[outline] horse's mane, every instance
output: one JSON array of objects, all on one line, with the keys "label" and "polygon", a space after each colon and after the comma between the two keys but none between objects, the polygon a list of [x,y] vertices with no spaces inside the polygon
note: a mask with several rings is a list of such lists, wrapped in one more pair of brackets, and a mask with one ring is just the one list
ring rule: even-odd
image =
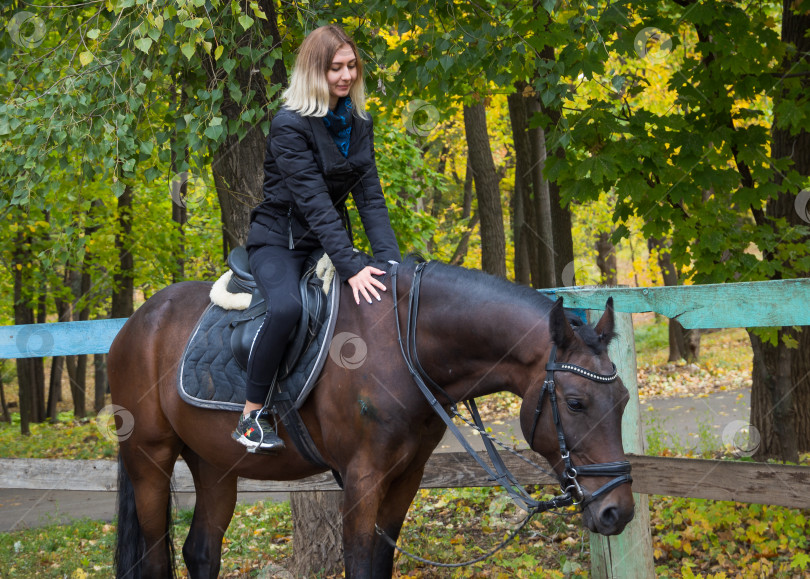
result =
[{"label": "horse's mane", "polygon": [[[425,272],[426,277],[438,276],[442,282],[451,285],[473,300],[477,298],[487,301],[501,301],[511,304],[520,305],[534,310],[546,316],[556,302],[537,290],[479,270],[465,268],[436,261],[430,261]],[[600,340],[593,328],[571,312],[565,311],[566,317],[576,333],[595,355],[605,352],[608,340]],[[410,270],[425,259],[417,254],[410,254],[403,260],[402,267]]]}]

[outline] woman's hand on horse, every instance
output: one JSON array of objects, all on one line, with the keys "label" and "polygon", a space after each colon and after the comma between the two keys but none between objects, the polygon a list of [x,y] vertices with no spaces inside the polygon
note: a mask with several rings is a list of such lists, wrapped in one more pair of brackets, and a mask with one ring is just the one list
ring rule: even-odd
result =
[{"label": "woman's hand on horse", "polygon": [[352,289],[355,301],[359,306],[360,302],[359,296],[362,295],[370,305],[372,302],[371,296],[374,296],[379,302],[381,298],[376,288],[386,292],[386,286],[374,277],[374,275],[385,275],[384,271],[371,266],[366,266],[359,272],[347,280]]}]

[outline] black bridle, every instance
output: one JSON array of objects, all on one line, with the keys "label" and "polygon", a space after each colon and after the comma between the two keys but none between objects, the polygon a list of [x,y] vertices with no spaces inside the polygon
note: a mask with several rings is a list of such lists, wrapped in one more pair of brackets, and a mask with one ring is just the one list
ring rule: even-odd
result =
[{"label": "black bridle", "polygon": [[[556,345],[552,345],[546,369],[547,373],[535,412],[529,440],[530,447],[533,442],[546,396],[549,397],[553,419],[557,433],[560,452],[565,467],[561,479],[561,486],[565,492],[577,497],[574,502],[582,509],[602,495],[625,483],[632,483],[630,461],[620,461],[574,466],[566,443],[559,412],[554,379],[554,371],[569,372],[599,383],[610,383],[619,376],[614,363],[612,373],[607,375],[594,372],[573,364],[556,362]],[[616,477],[593,493],[587,494],[581,487],[577,479],[580,476],[608,477],[612,476]]]},{"label": "black bridle", "polygon": [[[416,349],[416,325],[421,281],[426,261],[416,265],[410,291],[405,345],[403,341],[399,318],[397,287],[398,264],[393,264],[391,271],[392,292],[398,339],[404,360],[415,382],[433,409],[456,437],[462,446],[494,480],[500,484],[523,509],[533,514],[570,505],[577,505],[583,510],[592,502],[620,485],[632,482],[630,462],[621,461],[574,466],[565,441],[556,394],[554,371],[571,372],[596,382],[607,383],[616,379],[618,375],[614,364],[612,375],[602,375],[572,364],[555,362],[556,346],[552,346],[549,360],[546,366],[547,374],[535,413],[529,444],[532,445],[546,395],[549,397],[561,453],[565,468],[562,475],[558,476],[563,494],[546,501],[539,501],[531,497],[506,467],[488,436],[481,436],[494,468],[487,465],[472,448],[439,401],[425,382],[429,382],[432,388],[446,398],[452,406],[453,412],[457,414],[456,401],[440,386],[429,377],[419,362]],[[592,494],[587,494],[578,483],[579,476],[616,477]],[[479,431],[485,432],[475,403],[472,399],[467,405]]]}]

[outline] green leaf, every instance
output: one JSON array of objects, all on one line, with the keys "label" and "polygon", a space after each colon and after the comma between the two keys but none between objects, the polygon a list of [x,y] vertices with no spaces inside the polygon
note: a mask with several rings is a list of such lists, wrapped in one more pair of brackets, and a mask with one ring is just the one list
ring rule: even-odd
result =
[{"label": "green leaf", "polygon": [[232,71],[236,64],[236,60],[229,58],[228,58],[223,61],[222,66],[226,73],[228,74]]},{"label": "green leaf", "polygon": [[214,56],[216,60],[220,60],[219,59],[222,55],[224,51],[224,45],[220,44],[215,50]]},{"label": "green leaf", "polygon": [[220,125],[216,126],[208,126],[204,133],[209,139],[216,141],[223,132],[223,127]]},{"label": "green leaf", "polygon": [[150,48],[153,43],[152,39],[148,37],[144,37],[139,39],[134,42],[135,46],[144,53],[148,53]]},{"label": "green leaf", "polygon": [[201,24],[202,24],[203,20],[202,18],[194,18],[196,19],[191,19],[183,22],[182,25],[187,28],[194,29],[198,28]]},{"label": "green leaf", "polygon": [[195,45],[187,43],[181,46],[181,51],[185,57],[189,60],[194,56],[195,52]]},{"label": "green leaf", "polygon": [[90,30],[87,33],[87,37],[94,40],[98,38],[100,34],[100,30],[95,28]]},{"label": "green leaf", "polygon": [[238,21],[245,31],[249,29],[252,25],[254,23],[254,19],[249,16],[245,14],[243,14],[239,17]]},{"label": "green leaf", "polygon": [[810,556],[806,553],[798,552],[793,558],[791,562],[791,568],[799,567],[803,570],[805,570],[810,562]]},{"label": "green leaf", "polygon": [[82,51],[79,56],[79,59],[82,65],[82,66],[86,66],[93,62],[95,58],[91,52],[87,51]]}]

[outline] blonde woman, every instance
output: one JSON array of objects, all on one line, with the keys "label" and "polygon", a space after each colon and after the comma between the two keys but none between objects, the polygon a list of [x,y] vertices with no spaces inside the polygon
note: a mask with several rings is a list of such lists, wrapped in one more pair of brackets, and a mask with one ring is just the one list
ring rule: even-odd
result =
[{"label": "blonde woman", "polygon": [[331,25],[318,28],[309,34],[301,45],[288,88],[283,95],[285,103],[272,121],[264,165],[264,201],[251,213],[251,225],[246,246],[253,275],[270,308],[251,349],[248,365],[247,401],[233,437],[252,452],[273,452],[285,447],[268,420],[267,399],[288,338],[300,316],[298,283],[304,261],[312,251],[321,246],[330,257],[339,275],[351,288],[356,304],[372,304],[386,288],[375,276],[384,275],[384,271],[367,265],[359,253],[354,253],[345,201],[352,194],[375,258],[400,261],[400,252],[390,222],[375,163],[372,121],[366,111],[362,64],[355,44],[341,28]]}]

